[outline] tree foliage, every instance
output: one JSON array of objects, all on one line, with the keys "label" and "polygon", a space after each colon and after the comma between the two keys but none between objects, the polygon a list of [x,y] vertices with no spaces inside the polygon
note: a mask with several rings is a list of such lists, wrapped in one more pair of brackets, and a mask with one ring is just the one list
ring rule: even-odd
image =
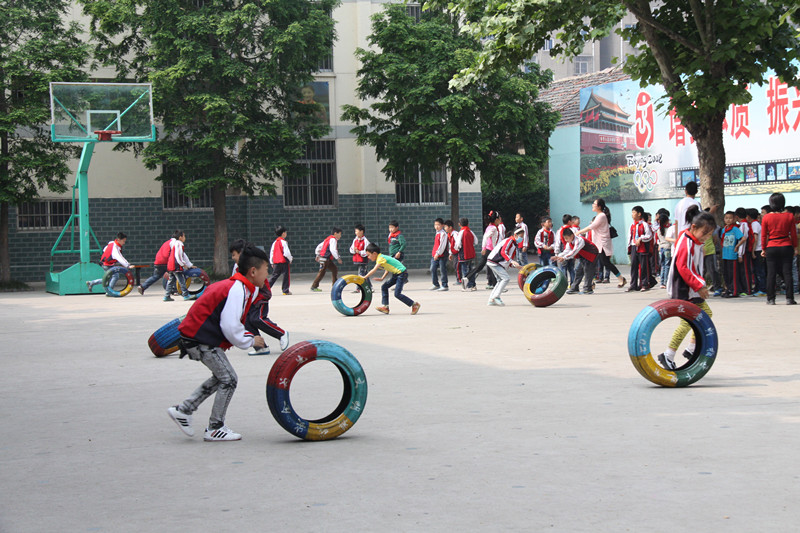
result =
[{"label": "tree foliage", "polygon": [[[582,53],[585,44],[616,32],[628,38],[636,53],[625,58],[624,70],[643,85],[660,84],[665,88],[667,101],[660,104],[674,107],[683,124],[697,141],[702,191],[708,203],[724,204],[723,184],[724,156],[721,127],[730,104],[744,104],[750,101],[747,84],[761,84],[770,68],[787,83],[798,86],[798,64],[800,44],[796,30],[788,21],[798,22],[795,0],[671,0],[667,2],[651,2],[647,0],[600,0],[589,2],[581,0],[432,0],[426,3],[431,8],[446,6],[451,12],[461,14],[470,21],[464,31],[486,40],[484,48],[473,64],[460,72],[455,84],[461,86],[485,77],[497,69],[519,64],[543,47],[546,39],[557,37],[552,55],[572,56]],[[634,28],[619,30],[620,21],[627,11],[633,14],[638,22]]]},{"label": "tree foliage", "polygon": [[49,82],[54,81],[81,81],[87,77],[82,69],[89,61],[89,48],[80,39],[81,29],[77,23],[64,24],[70,2],[56,0],[23,0],[4,4],[0,14],[0,114],[0,281],[10,280],[9,231],[9,206],[32,200],[45,188],[57,193],[67,191],[66,179],[70,174],[68,161],[77,155],[78,149],[73,146],[51,142],[48,125],[50,120],[49,103]]},{"label": "tree foliage", "polygon": [[275,194],[277,179],[301,176],[307,170],[295,162],[304,155],[306,143],[329,132],[329,126],[314,118],[315,106],[299,104],[299,88],[310,82],[322,59],[331,54],[335,26],[330,14],[339,0],[275,0],[268,2],[253,0],[131,0],[124,2],[105,0],[82,0],[91,19],[92,36],[99,43],[96,50],[99,59],[116,68],[119,78],[153,82],[155,112],[162,127],[159,139],[143,148],[143,162],[151,170],[165,164],[178,171],[166,177],[194,197],[207,188],[213,189],[215,216],[215,271],[227,271],[227,231],[224,220],[225,190],[231,186],[250,194]]},{"label": "tree foliage", "polygon": [[[425,12],[418,23],[407,14],[404,5],[391,5],[374,16],[369,50],[360,49],[355,53],[361,62],[357,92],[359,98],[372,102],[365,108],[345,105],[342,119],[357,124],[353,130],[359,144],[374,146],[379,159],[386,162],[382,170],[390,180],[401,182],[414,177],[418,167],[426,173],[446,167],[451,175],[452,190],[457,192],[459,180],[471,184],[479,172],[483,183],[496,188],[526,187],[540,179],[547,157],[547,140],[557,121],[557,115],[544,104],[534,102],[539,92],[551,79],[549,73],[541,74],[535,64],[528,73],[515,68],[492,73],[480,84],[453,90],[448,84],[455,74],[472,63],[480,50],[480,43],[473,37],[462,33],[458,18],[439,10]],[[453,217],[457,216],[457,195],[453,194]]]}]

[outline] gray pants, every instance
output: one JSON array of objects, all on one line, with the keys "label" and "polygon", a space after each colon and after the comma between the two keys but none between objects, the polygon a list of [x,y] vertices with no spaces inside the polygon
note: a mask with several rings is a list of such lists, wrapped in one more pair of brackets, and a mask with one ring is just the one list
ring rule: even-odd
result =
[{"label": "gray pants", "polygon": [[216,392],[216,395],[209,420],[209,429],[218,429],[224,425],[226,411],[234,393],[238,382],[238,378],[223,349],[201,344],[187,349],[189,359],[201,361],[212,372],[212,376],[202,384],[185,400],[180,404],[180,410],[187,414],[192,414],[205,399]]}]

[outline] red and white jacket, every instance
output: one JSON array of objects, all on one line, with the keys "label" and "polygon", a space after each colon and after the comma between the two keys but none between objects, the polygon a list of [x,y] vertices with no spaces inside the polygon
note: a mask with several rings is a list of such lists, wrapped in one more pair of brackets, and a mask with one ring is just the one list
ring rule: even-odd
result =
[{"label": "red and white jacket", "polygon": [[461,230],[456,234],[454,245],[454,249],[457,254],[460,261],[468,261],[475,258],[475,244],[477,241],[477,237],[471,229],[467,226],[463,226]]},{"label": "red and white jacket", "polygon": [[516,224],[515,228],[522,228],[524,231],[523,239],[522,243],[518,247],[526,249],[529,247],[529,232],[528,225],[523,222],[521,222]]},{"label": "red and white jacket", "polygon": [[278,237],[273,243],[270,250],[269,262],[273,265],[283,263],[291,263],[293,259],[287,241],[281,237]]},{"label": "red and white jacket", "polygon": [[696,240],[689,231],[685,230],[680,235],[676,241],[673,251],[672,261],[667,282],[667,293],[674,299],[688,299],[700,297],[698,291],[706,285],[703,274],[704,254],[704,243]]},{"label": "red and white jacket", "polygon": [[323,260],[329,257],[336,260],[340,259],[337,247],[337,239],[332,235],[330,235],[316,247],[315,254]]},{"label": "red and white jacket", "polygon": [[[545,228],[540,228],[535,236],[534,243],[537,249],[537,253],[540,254],[544,251],[543,248],[548,247],[553,248],[554,246],[555,236],[553,231]],[[552,250],[547,250],[548,252],[552,252]]]},{"label": "red and white jacket", "polygon": [[191,268],[193,265],[184,251],[184,243],[179,239],[174,239],[170,244],[170,253],[167,265],[168,271],[177,271]]},{"label": "red and white jacket", "polygon": [[164,242],[157,253],[154,260],[154,265],[167,265],[171,249],[171,245],[174,238],[170,238],[170,239]]},{"label": "red and white jacket", "polygon": [[[646,244],[652,240],[653,236],[650,225],[643,220],[640,220],[631,224],[629,231],[628,248],[633,247],[635,252],[640,253],[647,253],[650,245]],[[636,241],[641,237],[641,243],[637,246]]]},{"label": "red and white jacket", "polygon": [[192,306],[178,328],[181,335],[205,345],[227,349],[234,346],[244,349],[252,347],[254,333],[247,331],[244,325],[246,317],[251,305],[260,292],[246,277],[237,272],[231,278],[217,282],[209,286]]},{"label": "red and white jacket", "polygon": [[515,259],[518,246],[516,241],[513,236],[504,239],[498,243],[488,255],[487,260],[487,264],[491,264],[507,268],[511,261]]},{"label": "red and white jacket", "polygon": [[368,259],[367,254],[365,249],[371,243],[364,235],[362,238],[355,237],[351,245],[349,250],[352,255],[352,259],[354,263],[363,264],[368,263]]},{"label": "red and white jacket", "polygon": [[443,256],[447,257],[448,241],[448,236],[446,232],[442,229],[437,231],[435,236],[434,243],[432,251],[432,259],[438,259]]},{"label": "red and white jacket", "polygon": [[581,235],[575,235],[571,243],[565,243],[565,249],[556,256],[566,259],[572,259],[578,257],[583,258],[590,262],[594,262],[599,252],[596,246],[588,239]]},{"label": "red and white jacket", "polygon": [[120,246],[116,239],[114,241],[110,241],[104,249],[100,260],[102,265],[108,267],[114,266],[118,263],[127,268],[129,267],[129,263],[122,255]]}]

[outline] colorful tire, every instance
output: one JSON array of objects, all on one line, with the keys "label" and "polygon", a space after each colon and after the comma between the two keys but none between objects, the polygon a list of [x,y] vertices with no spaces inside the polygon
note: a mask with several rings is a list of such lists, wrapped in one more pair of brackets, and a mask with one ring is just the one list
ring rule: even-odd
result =
[{"label": "colorful tire", "polygon": [[[334,284],[331,291],[331,298],[334,308],[345,316],[356,316],[361,314],[369,308],[372,300],[372,289],[365,278],[357,275],[347,275],[338,279]],[[356,284],[361,293],[361,298],[359,302],[356,306],[351,308],[344,304],[342,300],[342,294],[346,285],[351,283]]]},{"label": "colorful tire", "polygon": [[161,327],[152,334],[148,340],[148,344],[152,353],[157,357],[163,357],[179,350],[178,341],[180,338],[178,327],[185,316],[174,319]]},{"label": "colorful tire", "polygon": [[[130,293],[135,283],[133,275],[127,268],[119,266],[115,266],[106,271],[102,279],[102,285],[107,295],[113,297],[123,297]],[[116,273],[122,276],[125,276],[127,284],[121,291],[116,291],[113,287],[109,287],[110,279]]]},{"label": "colorful tire", "polygon": [[[710,317],[699,306],[683,300],[660,300],[644,308],[636,317],[629,331],[628,340],[628,349],[632,363],[643,377],[656,384],[667,387],[685,387],[701,379],[713,365],[718,347],[718,338],[716,329]],[[695,355],[685,364],[675,370],[664,369],[657,363],[650,350],[650,338],[656,327],[664,320],[671,317],[680,317],[688,322],[696,338]]]},{"label": "colorful tire", "polygon": [[558,301],[565,294],[567,287],[567,281],[562,271],[556,268],[550,267],[543,267],[532,272],[524,282],[523,289],[526,299],[536,307],[546,307]]},{"label": "colorful tire", "polygon": [[[330,342],[317,340],[299,342],[282,353],[272,366],[266,385],[266,394],[268,406],[274,418],[286,431],[299,438],[307,440],[328,440],[338,437],[353,426],[363,412],[367,397],[367,381],[361,365],[351,353],[342,347]],[[314,360],[326,360],[334,364],[342,375],[344,392],[341,400],[336,408],[327,416],[318,420],[304,420],[295,413],[290,400],[290,388],[293,377],[302,366]]]},{"label": "colorful tire", "polygon": [[524,287],[525,281],[530,274],[534,271],[540,268],[541,265],[534,263],[528,263],[522,267],[519,271],[518,278],[518,283],[520,290],[524,291]]},{"label": "colorful tire", "polygon": [[[210,279],[206,272],[199,268],[194,267],[184,271],[183,273],[187,284],[187,290],[195,299],[199,297],[210,283]],[[165,273],[162,279],[162,287],[166,290],[169,279],[169,273]],[[180,282],[176,279],[176,292],[178,295],[182,293]]]}]

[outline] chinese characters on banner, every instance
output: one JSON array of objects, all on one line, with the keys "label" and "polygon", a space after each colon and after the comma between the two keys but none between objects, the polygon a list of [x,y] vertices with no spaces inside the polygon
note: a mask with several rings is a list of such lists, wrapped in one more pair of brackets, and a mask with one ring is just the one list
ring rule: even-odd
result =
[{"label": "chinese characters on banner", "polygon": [[[582,89],[580,95],[581,125],[581,165],[580,188],[582,201],[591,201],[596,195],[611,201],[681,197],[685,183],[700,179],[695,142],[673,109],[656,109],[656,104],[664,99],[663,88],[651,86],[641,90],[634,81],[623,81]],[[790,87],[773,75],[761,86],[747,87],[753,99],[748,104],[731,104],[723,124],[727,168],[725,174],[726,194],[752,194],[768,192],[800,190],[800,90]]]}]

